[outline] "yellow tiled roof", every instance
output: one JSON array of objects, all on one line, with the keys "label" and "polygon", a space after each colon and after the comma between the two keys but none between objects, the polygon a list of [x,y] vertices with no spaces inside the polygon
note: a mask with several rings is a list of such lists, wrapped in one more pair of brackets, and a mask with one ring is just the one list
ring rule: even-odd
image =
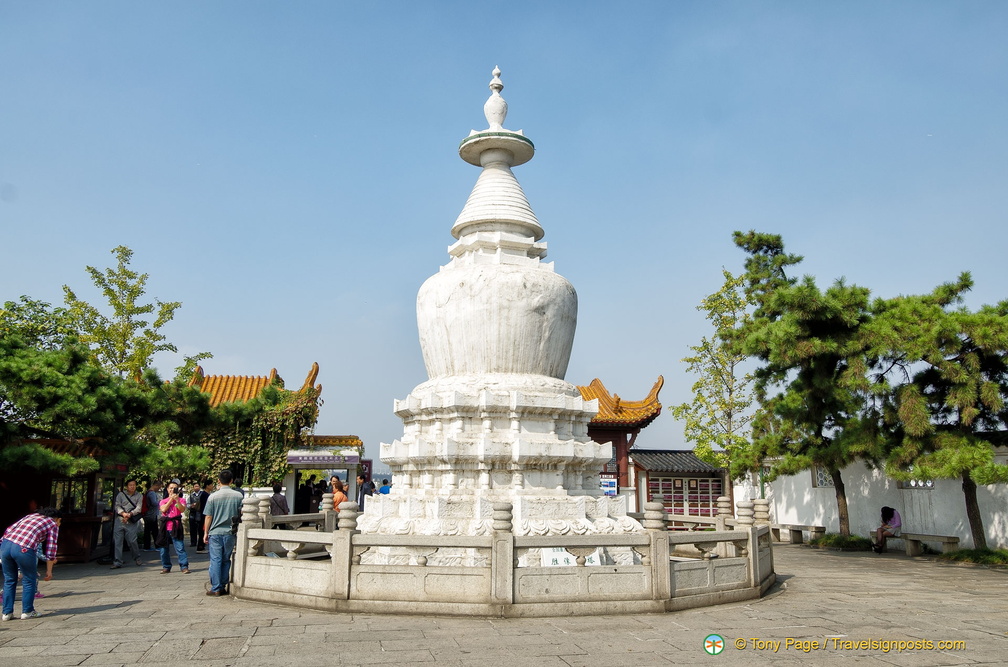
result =
[{"label": "yellow tiled roof", "polygon": [[[274,382],[282,385],[283,381],[277,374],[277,370],[273,368],[268,376],[240,376],[206,375],[201,367],[197,366],[188,384],[199,388],[202,392],[210,394],[210,406],[215,407],[226,402],[245,402],[257,396],[263,388]],[[319,368],[314,362],[302,389],[311,388],[317,376]],[[315,389],[320,395],[322,388],[319,384]]]},{"label": "yellow tiled roof", "polygon": [[356,435],[311,435],[304,439],[307,446],[331,447],[335,448],[342,447],[363,447],[363,441]]},{"label": "yellow tiled roof", "polygon": [[661,405],[658,399],[658,394],[662,387],[664,382],[663,376],[659,375],[658,379],[645,399],[638,401],[627,401],[615,394],[611,394],[597,377],[587,386],[579,386],[580,393],[585,400],[598,399],[599,411],[591,421],[591,425],[598,426],[610,425],[623,427],[642,428],[651,423],[661,413]]}]

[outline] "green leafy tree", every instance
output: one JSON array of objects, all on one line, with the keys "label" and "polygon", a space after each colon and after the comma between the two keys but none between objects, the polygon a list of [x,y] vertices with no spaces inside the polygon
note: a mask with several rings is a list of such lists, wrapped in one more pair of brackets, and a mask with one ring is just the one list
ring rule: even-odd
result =
[{"label": "green leafy tree", "polygon": [[964,308],[950,309],[973,284],[969,274],[963,274],[956,283],[943,285],[925,297],[902,297],[877,304],[877,340],[893,351],[888,368],[898,368],[903,380],[891,387],[889,406],[880,420],[891,441],[887,457],[887,474],[897,479],[961,479],[966,512],[975,548],[986,548],[986,536],[977,498],[977,485],[1008,482],[1008,465],[996,463],[994,447],[1008,443],[1008,301],[974,311]]},{"label": "green leafy tree", "polygon": [[689,372],[698,377],[692,386],[693,400],[671,408],[673,416],[685,423],[684,434],[687,441],[694,443],[694,453],[702,460],[720,467],[730,468],[733,479],[741,477],[747,470],[731,464],[737,461],[739,452],[748,445],[754,395],[752,387],[753,374],[742,370],[748,357],[730,344],[734,335],[751,320],[748,310],[752,304],[744,293],[745,276],[734,276],[724,269],[724,282],[720,290],[705,297],[697,309],[704,312],[715,330],[712,337],[702,337],[698,345],[690,347],[694,354],[683,359]]},{"label": "green leafy tree", "polygon": [[23,343],[44,350],[53,350],[61,348],[71,339],[76,340],[78,332],[73,325],[73,319],[67,310],[62,308],[53,308],[49,303],[21,296],[19,301],[6,301],[0,311],[0,335],[17,335]]},{"label": "green leafy tree", "polygon": [[125,246],[118,246],[112,250],[117,260],[116,267],[101,271],[91,266],[85,267],[95,286],[101,290],[111,311],[108,316],[93,305],[80,299],[70,287],[63,285],[65,300],[70,315],[77,323],[80,338],[92,351],[98,364],[123,377],[140,378],[145,370],[150,367],[153,356],[159,352],[177,352],[176,346],[168,341],[161,330],[173,317],[181,302],[165,302],[155,299],[153,303],[143,303],[148,277],[147,273],[140,274],[129,268],[133,251]]},{"label": "green leafy tree", "polygon": [[[149,366],[155,352],[176,350],[160,331],[172,318],[180,303],[142,303],[148,275],[135,273],[129,266],[133,251],[121,245],[113,250],[118,260],[117,268],[100,271],[88,265],[88,272],[107,300],[112,315],[105,315],[64,286],[67,308],[53,308],[50,304],[23,296],[18,302],[7,301],[0,313],[0,444],[3,448],[0,464],[6,468],[22,466],[74,473],[92,469],[98,464],[92,459],[59,455],[33,441],[40,439],[91,438],[115,459],[131,463],[134,472],[156,471],[158,475],[170,468],[177,474],[208,467],[209,453],[200,443],[204,433],[216,425],[206,396],[182,382],[165,384]],[[210,356],[208,352],[186,357],[183,370]]]},{"label": "green leafy tree", "polygon": [[740,456],[738,465],[752,466],[770,462],[770,480],[781,474],[792,474],[819,466],[828,471],[835,485],[840,534],[850,535],[848,504],[841,469],[861,458],[878,458],[878,440],[865,436],[864,407],[866,403],[863,379],[869,365],[868,352],[860,331],[870,317],[869,290],[839,280],[823,292],[809,275],[800,281],[787,275],[788,268],[800,262],[801,257],[785,253],[782,239],[777,235],[735,232],[735,243],[749,254],[746,263],[747,294],[756,304],[752,319],[739,329],[733,341],[739,351],[757,358],[762,364],[755,372],[755,388],[764,412],[753,424],[752,442]]}]

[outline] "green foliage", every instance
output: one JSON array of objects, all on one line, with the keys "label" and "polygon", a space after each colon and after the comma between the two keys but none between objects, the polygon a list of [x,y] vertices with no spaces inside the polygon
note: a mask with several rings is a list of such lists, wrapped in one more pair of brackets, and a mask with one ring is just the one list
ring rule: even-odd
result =
[{"label": "green foliage", "polygon": [[67,454],[59,454],[35,442],[22,442],[14,441],[18,444],[0,444],[0,470],[7,472],[16,472],[24,470],[45,470],[69,476],[81,475],[97,470],[99,464],[95,459],[88,457],[77,457]]},{"label": "green foliage", "polygon": [[840,469],[861,457],[877,457],[876,444],[861,410],[865,404],[863,373],[869,363],[860,328],[869,320],[869,290],[838,280],[823,292],[809,275],[799,281],[787,276],[787,269],[801,261],[801,257],[785,253],[783,241],[777,235],[735,232],[735,243],[748,253],[745,277],[748,297],[757,304],[752,317],[733,334],[733,348],[763,363],[755,372],[755,391],[763,409],[752,424],[752,441],[733,462],[733,476],[740,465],[751,469],[763,462],[771,463],[769,479],[819,465],[830,471],[836,490],[841,534],[850,535],[845,492]]},{"label": "green foliage", "polygon": [[131,438],[148,418],[145,390],[139,383],[111,375],[90,363],[88,349],[73,341],[58,349],[45,350],[29,346],[17,334],[0,335],[0,466],[8,470],[24,466],[69,472],[93,469],[94,461],[56,455],[34,444],[23,443],[23,439],[44,438],[101,438],[103,450],[125,458],[134,457],[144,449]]},{"label": "green foliage", "polygon": [[745,275],[748,295],[757,303],[751,320],[737,330],[732,345],[763,362],[755,374],[755,388],[762,407],[752,423],[752,442],[734,457],[731,466],[754,467],[765,461],[771,462],[770,479],[817,465],[829,470],[836,486],[841,534],[849,533],[845,491],[839,470],[858,459],[884,467],[888,475],[898,480],[948,478],[961,478],[974,544],[982,548],[986,543],[975,486],[1008,481],[1008,466],[995,462],[995,446],[1008,442],[1008,301],[974,311],[958,306],[973,281],[967,272],[927,294],[869,301],[869,290],[837,281],[823,292],[809,275],[798,281],[786,273],[801,258],[786,254],[780,236],[735,232],[735,243],[749,254]]},{"label": "green foliage", "polygon": [[175,368],[174,382],[179,382],[186,383],[192,378],[199,363],[204,360],[213,358],[213,354],[209,352],[201,352],[194,355],[184,355],[183,363]]},{"label": "green foliage", "polygon": [[808,544],[818,547],[834,549],[838,549],[844,551],[870,551],[872,547],[871,539],[855,535],[844,535],[833,533],[827,533],[821,537],[810,540]]},{"label": "green foliage", "polygon": [[[976,485],[1008,482],[1008,465],[995,462],[995,446],[1005,444],[1008,416],[1008,301],[974,311],[961,307],[952,309],[961,299],[961,294],[973,286],[969,274],[963,274],[957,282],[939,286],[932,294],[921,297],[904,297],[876,304],[880,343],[893,349],[880,354],[890,363],[889,368],[897,368],[903,382],[891,391],[890,406],[880,414],[882,429],[890,440],[885,472],[895,479],[961,479],[974,545],[983,548],[987,543],[976,495]],[[891,340],[899,336],[901,343]]]},{"label": "green foliage", "polygon": [[984,548],[980,549],[962,549],[938,555],[937,559],[945,561],[973,563],[991,565],[1008,565],[1008,549],[995,549]]},{"label": "green foliage", "polygon": [[[170,320],[180,303],[140,304],[148,276],[129,269],[132,251],[121,245],[112,251],[118,259],[118,267],[101,272],[89,266],[87,270],[106,298],[113,314],[107,318],[64,285],[68,308],[54,308],[49,304],[22,296],[18,302],[7,301],[0,313],[0,469],[35,468],[75,474],[95,469],[97,462],[90,458],[56,454],[32,439],[90,439],[113,460],[128,462],[141,472],[177,467],[179,472],[207,467],[208,452],[199,446],[201,434],[213,425],[207,398],[197,390],[177,384],[166,385],[148,367],[154,352],[176,350],[159,331]],[[203,353],[186,358],[192,364],[210,355]],[[145,316],[155,314],[153,323]]]},{"label": "green foliage", "polygon": [[7,301],[0,310],[0,335],[16,335],[26,344],[44,350],[53,350],[61,348],[77,336],[77,332],[73,325],[73,321],[68,311],[62,308],[54,308],[48,303],[21,296],[19,302]]},{"label": "green foliage", "polygon": [[[689,347],[695,353],[683,359],[689,372],[698,377],[692,387],[693,401],[672,407],[674,418],[685,421],[684,433],[687,440],[694,443],[694,452],[700,459],[717,466],[728,468],[748,442],[749,425],[752,418],[752,375],[741,370],[747,356],[730,346],[731,337],[751,321],[747,310],[750,304],[742,290],[745,278],[723,271],[725,281],[719,291],[705,297],[697,309],[703,311],[714,327],[714,334],[711,338],[703,337],[698,345]],[[747,468],[736,466],[731,467],[733,478],[741,477]]]},{"label": "green foliage", "polygon": [[276,384],[270,384],[257,397],[244,403],[224,403],[217,407],[216,427],[208,433],[205,442],[211,453],[213,469],[239,465],[246,466],[247,478],[252,484],[267,485],[286,476],[290,469],[286,461],[287,450],[301,442],[302,432],[313,427],[317,420],[320,397],[317,391],[310,387],[295,391],[286,391]]},{"label": "green foliage", "polygon": [[[100,271],[92,266],[85,267],[95,285],[100,289],[112,311],[110,315],[105,315],[92,305],[79,299],[70,287],[63,285],[65,299],[70,315],[77,323],[81,340],[92,350],[97,363],[122,377],[139,378],[150,365],[153,354],[164,351],[177,352],[176,345],[169,343],[160,331],[173,317],[182,302],[169,302],[139,303],[145,294],[148,274],[138,274],[128,266],[134,252],[126,246],[118,246],[111,251],[117,257],[117,266]],[[151,323],[150,315],[155,316]]]}]

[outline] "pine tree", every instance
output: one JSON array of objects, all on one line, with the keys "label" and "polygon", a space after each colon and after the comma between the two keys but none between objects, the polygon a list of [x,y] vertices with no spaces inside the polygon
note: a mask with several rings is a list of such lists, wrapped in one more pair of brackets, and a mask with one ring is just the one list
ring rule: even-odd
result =
[{"label": "pine tree", "polygon": [[868,290],[839,280],[823,292],[809,275],[800,281],[787,276],[787,269],[801,261],[799,256],[785,254],[782,239],[777,235],[735,232],[735,243],[749,254],[746,265],[747,292],[757,305],[751,321],[741,328],[734,339],[738,350],[763,362],[755,373],[755,388],[764,412],[753,424],[752,443],[740,457],[741,464],[750,466],[770,462],[770,479],[782,474],[792,474],[819,466],[828,471],[834,483],[841,535],[850,535],[846,490],[840,470],[859,458],[877,456],[875,440],[863,438],[864,375],[869,361],[860,328],[870,319]]},{"label": "pine tree", "polygon": [[995,448],[1008,442],[1008,301],[974,311],[964,308],[950,309],[973,284],[969,274],[963,274],[956,283],[939,286],[932,294],[921,297],[901,297],[877,304],[876,344],[891,350],[888,368],[899,368],[903,379],[890,389],[889,408],[881,416],[882,429],[888,434],[887,474],[896,479],[961,479],[974,548],[986,548],[986,536],[977,498],[977,485],[1008,481],[1008,465],[996,463]]}]

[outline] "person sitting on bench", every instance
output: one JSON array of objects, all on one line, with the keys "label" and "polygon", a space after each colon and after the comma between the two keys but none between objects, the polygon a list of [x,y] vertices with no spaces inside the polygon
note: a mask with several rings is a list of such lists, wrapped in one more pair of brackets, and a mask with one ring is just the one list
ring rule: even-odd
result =
[{"label": "person sitting on bench", "polygon": [[884,505],[881,509],[881,525],[876,531],[876,539],[872,545],[874,551],[880,554],[886,551],[886,541],[888,537],[899,537],[901,532],[901,517],[896,509]]}]

